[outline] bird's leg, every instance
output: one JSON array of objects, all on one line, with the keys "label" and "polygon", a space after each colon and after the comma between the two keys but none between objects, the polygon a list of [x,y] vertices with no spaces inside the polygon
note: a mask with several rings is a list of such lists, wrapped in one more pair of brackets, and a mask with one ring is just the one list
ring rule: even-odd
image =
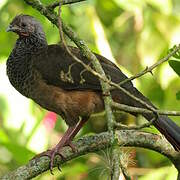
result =
[{"label": "bird's leg", "polygon": [[[47,156],[51,158],[52,155],[56,148],[56,146],[60,146],[61,147],[66,146],[67,143],[65,142],[67,141],[69,136],[73,130],[77,125],[71,127],[69,127],[66,132],[65,132],[63,136],[59,142],[53,149],[49,150],[46,151],[36,155],[36,156],[31,159],[35,159],[43,156]],[[63,158],[63,157],[60,153],[59,155]]]},{"label": "bird's leg", "polygon": [[[52,149],[57,153],[60,149],[61,148],[65,146],[69,146],[73,149],[71,150],[75,150],[75,148],[73,144],[72,143],[73,138],[74,138],[79,131],[86,122],[88,120],[84,120],[84,119],[82,120],[77,124],[75,126],[69,127],[67,131],[66,131],[64,135],[57,145]],[[58,150],[55,150],[56,149]]]},{"label": "bird's leg", "polygon": [[57,145],[51,150],[50,161],[50,169],[51,173],[52,173],[54,158],[56,157],[54,156],[58,154],[62,157],[63,157],[61,153],[60,152],[61,148],[65,146],[69,146],[73,149],[71,150],[75,150],[75,146],[72,144],[72,140],[76,135],[82,127],[86,122],[89,119],[87,118],[82,120],[76,125],[68,128],[68,129],[65,133],[64,135]]},{"label": "bird's leg", "polygon": [[76,135],[85,123],[87,122],[88,118],[84,118],[86,119],[82,119],[71,132],[69,136],[69,138],[68,138],[66,143],[68,143],[65,145],[69,145],[71,147],[72,146],[72,142],[71,142]]},{"label": "bird's leg", "polygon": [[79,123],[73,126],[69,127],[59,142],[53,149],[49,150],[48,150],[37,155],[32,159],[35,159],[43,156],[47,156],[50,157],[50,168],[51,174],[53,174],[52,172],[53,166],[55,155],[59,155],[63,158],[65,157],[61,154],[60,150],[65,146],[70,146],[73,151],[77,150],[76,149],[76,148],[72,143],[73,138],[74,138],[79,131],[86,122],[87,122],[88,118],[81,120]]}]

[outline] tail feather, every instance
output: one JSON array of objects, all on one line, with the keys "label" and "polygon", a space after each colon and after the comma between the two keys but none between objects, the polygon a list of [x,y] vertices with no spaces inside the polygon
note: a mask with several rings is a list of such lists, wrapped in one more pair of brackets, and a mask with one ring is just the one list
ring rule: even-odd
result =
[{"label": "tail feather", "polygon": [[[180,127],[172,121],[169,117],[164,115],[160,115],[158,119],[154,121],[153,125],[161,132],[174,148],[175,150],[180,151]],[[116,102],[128,105],[143,108],[145,108],[145,106],[133,99],[118,90],[116,90],[112,92],[112,96],[114,100]],[[156,109],[157,109],[146,97],[135,88],[132,86],[125,86],[126,89],[135,96],[139,98]],[[147,114],[142,114],[148,121],[152,120],[153,116],[153,114],[149,114],[145,113]]]},{"label": "tail feather", "polygon": [[[156,128],[160,131],[171,144],[174,148],[175,150],[180,151],[180,130],[179,126],[176,125],[171,119],[166,116],[159,116],[159,118],[158,119],[153,122],[155,123],[153,123]],[[147,114],[143,116],[145,117],[145,118],[149,120],[151,117]]]}]

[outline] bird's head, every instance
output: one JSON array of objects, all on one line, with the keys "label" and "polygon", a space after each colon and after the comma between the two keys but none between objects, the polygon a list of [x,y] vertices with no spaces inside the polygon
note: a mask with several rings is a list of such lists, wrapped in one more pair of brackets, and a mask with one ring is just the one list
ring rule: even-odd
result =
[{"label": "bird's head", "polygon": [[33,35],[39,36],[39,38],[45,37],[45,35],[41,25],[39,21],[38,21],[33,17],[28,15],[20,14],[21,15],[17,15],[12,21],[8,27],[6,31],[8,32],[12,31],[10,32],[15,32],[17,34],[21,37],[29,37]]}]

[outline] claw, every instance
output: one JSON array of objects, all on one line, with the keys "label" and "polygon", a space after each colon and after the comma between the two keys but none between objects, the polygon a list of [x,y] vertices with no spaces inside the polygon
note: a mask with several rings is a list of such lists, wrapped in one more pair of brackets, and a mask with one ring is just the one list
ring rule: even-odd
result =
[{"label": "claw", "polygon": [[51,175],[54,175],[52,167],[50,165],[50,171]]},{"label": "claw", "polygon": [[50,158],[51,156],[51,150],[47,150],[47,151],[41,153],[34,156],[30,161],[35,160],[37,163],[37,160],[41,157],[46,156]]},{"label": "claw", "polygon": [[74,153],[78,151],[77,147],[71,142],[68,142],[67,146],[69,146],[72,150]]},{"label": "claw", "polygon": [[60,169],[60,164],[58,164],[57,167],[60,172],[62,172],[61,167]]},{"label": "claw", "polygon": [[54,158],[57,152],[56,153],[56,148],[52,153],[52,154],[50,158],[50,171],[52,175],[54,173],[52,172],[53,170]]},{"label": "claw", "polygon": [[[75,145],[71,142],[66,143],[63,147],[59,147],[58,146],[52,149],[53,150],[48,150],[39,154],[38,154],[31,159],[32,160],[36,160],[41,157],[44,156],[48,156],[50,159],[50,164],[49,169],[50,167],[50,172],[53,176],[54,175],[53,172],[53,167],[55,156],[58,155],[64,160],[65,159],[64,155],[60,152],[62,148],[65,146],[69,146],[72,150],[73,152],[77,152],[78,150]],[[58,163],[57,167],[60,172],[61,170],[60,165]]]},{"label": "claw", "polygon": [[[31,160],[35,160],[35,161],[39,159],[41,157],[46,156],[50,158],[50,166],[49,164],[50,172],[53,176],[54,175],[53,170],[54,159],[56,155],[59,155],[62,159],[66,159],[65,158],[60,152],[56,152],[59,150],[57,149],[56,151],[56,148],[51,149],[53,150],[48,150],[39,154],[35,155]],[[58,163],[58,168],[61,172],[60,166]]]}]

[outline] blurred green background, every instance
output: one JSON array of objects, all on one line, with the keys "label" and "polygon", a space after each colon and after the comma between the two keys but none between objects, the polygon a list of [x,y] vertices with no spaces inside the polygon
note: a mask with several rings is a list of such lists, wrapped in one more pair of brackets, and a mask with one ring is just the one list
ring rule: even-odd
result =
[{"label": "blurred green background", "polygon": [[[62,19],[75,30],[82,39],[84,39],[92,50],[108,58],[120,66],[127,75],[135,74],[156,62],[157,60],[166,55],[169,48],[180,42],[180,0],[92,0],[69,6],[64,6],[62,10]],[[25,163],[37,153],[39,153],[55,145],[62,136],[67,127],[60,117],[53,113],[48,112],[21,95],[11,86],[6,75],[6,60],[12,49],[17,38],[16,34],[10,33],[6,33],[6,28],[15,15],[23,13],[35,16],[43,25],[47,38],[49,44],[60,42],[57,28],[51,24],[48,20],[21,0],[0,0],[0,103],[0,176],[12,170]],[[140,78],[134,82],[138,89],[151,99],[153,103],[162,109],[175,110],[180,110],[180,102],[176,98],[176,94],[180,89],[180,82],[179,78],[166,62],[153,71],[153,76],[148,74]],[[171,180],[176,179],[177,173],[175,169],[171,164],[168,159],[157,153],[147,150],[130,148],[125,150],[127,161],[128,171],[133,177],[141,180],[154,179]],[[90,154],[76,159],[62,166],[62,172],[55,171],[55,177],[48,172],[34,179],[61,179],[68,180],[73,178],[75,180],[108,179],[110,166],[109,162],[110,158],[110,150],[106,150],[95,154]],[[102,115],[95,117],[93,116],[83,129],[78,136],[90,133],[99,133],[107,130],[105,117]],[[124,123],[129,124],[146,122],[143,118],[135,118],[132,116],[124,114],[118,114],[118,120],[123,120]],[[41,0],[42,3],[47,4],[53,1],[49,0]],[[171,118],[180,125],[178,121],[179,117]],[[157,132],[153,127],[147,131]],[[67,39],[68,43],[72,42]]]}]

